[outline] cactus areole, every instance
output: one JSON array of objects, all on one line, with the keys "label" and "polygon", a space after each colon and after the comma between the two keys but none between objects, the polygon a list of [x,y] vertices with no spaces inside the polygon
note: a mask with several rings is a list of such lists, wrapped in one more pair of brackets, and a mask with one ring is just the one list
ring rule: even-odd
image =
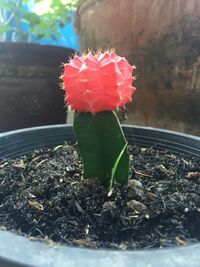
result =
[{"label": "cactus areole", "polygon": [[68,63],[64,65],[64,73],[62,77],[64,84],[64,88],[66,92],[66,102],[75,111],[74,122],[74,129],[84,166],[83,178],[92,178],[96,177],[105,184],[111,187],[114,179],[119,183],[126,184],[128,180],[129,158],[127,150],[127,143],[114,110],[125,107],[125,104],[132,101],[132,94],[136,91],[132,84],[135,78],[132,75],[134,67],[129,64],[126,59],[117,55],[113,52],[109,52],[93,54],[90,52],[80,57],[76,55]]}]

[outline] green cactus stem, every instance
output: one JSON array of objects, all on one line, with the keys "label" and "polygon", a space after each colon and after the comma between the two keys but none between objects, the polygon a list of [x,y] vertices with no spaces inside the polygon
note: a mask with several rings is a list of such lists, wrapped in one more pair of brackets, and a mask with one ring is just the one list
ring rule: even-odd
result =
[{"label": "green cactus stem", "polygon": [[118,119],[116,115],[113,111],[103,111],[95,114],[89,113],[80,113],[76,112],[74,119],[74,129],[78,144],[78,146],[83,162],[84,166],[84,170],[83,177],[85,179],[97,177],[102,183],[112,188],[113,179],[122,184],[126,184],[128,182],[129,158],[127,150],[127,142],[124,135],[122,130]]}]

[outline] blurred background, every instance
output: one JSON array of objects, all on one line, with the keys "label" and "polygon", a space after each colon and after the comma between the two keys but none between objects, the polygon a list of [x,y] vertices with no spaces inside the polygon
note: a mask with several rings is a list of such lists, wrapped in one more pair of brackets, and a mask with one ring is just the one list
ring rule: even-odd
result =
[{"label": "blurred background", "polygon": [[200,0],[194,0],[46,0],[0,0],[0,131],[4,131],[31,126],[59,123],[64,123],[66,119],[66,109],[63,99],[63,91],[58,89],[60,81],[58,78],[62,70],[61,62],[66,62],[75,51],[81,52],[91,49],[104,48],[102,49],[115,48],[119,55],[124,56],[137,67],[136,73],[137,77],[136,85],[137,89],[132,103],[127,106],[127,123],[175,130],[192,134],[200,135]]}]

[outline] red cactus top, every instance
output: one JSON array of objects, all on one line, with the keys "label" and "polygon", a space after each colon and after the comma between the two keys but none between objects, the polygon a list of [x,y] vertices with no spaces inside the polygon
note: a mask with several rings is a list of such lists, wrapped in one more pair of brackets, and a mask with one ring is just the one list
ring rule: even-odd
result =
[{"label": "red cactus top", "polygon": [[135,91],[135,89],[132,85],[132,83],[135,79],[132,75],[134,67],[131,66],[126,59],[117,55],[113,52],[98,53],[94,56],[91,52],[86,55],[80,56],[80,57],[76,55],[69,63],[65,64],[62,78],[64,82],[64,87],[66,91],[66,101],[71,107],[71,108],[80,112],[89,112],[94,113],[109,110],[115,110],[120,107],[124,107],[126,103],[132,101],[132,95]]}]

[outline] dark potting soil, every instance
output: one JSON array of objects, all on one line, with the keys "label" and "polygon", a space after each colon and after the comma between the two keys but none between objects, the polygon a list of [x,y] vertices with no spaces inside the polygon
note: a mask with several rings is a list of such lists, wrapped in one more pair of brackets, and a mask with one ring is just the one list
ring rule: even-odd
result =
[{"label": "dark potting soil", "polygon": [[79,246],[130,249],[141,248],[166,247],[189,244],[200,240],[200,159],[189,156],[176,155],[166,151],[159,151],[153,148],[141,148],[133,146],[129,147],[131,160],[129,185],[123,186],[115,183],[112,193],[108,194],[108,189],[99,184],[97,180],[81,180],[83,166],[75,147],[64,145],[52,149],[35,151],[31,156],[23,156],[14,160],[1,160],[0,165],[0,227],[33,238],[39,238]]}]

